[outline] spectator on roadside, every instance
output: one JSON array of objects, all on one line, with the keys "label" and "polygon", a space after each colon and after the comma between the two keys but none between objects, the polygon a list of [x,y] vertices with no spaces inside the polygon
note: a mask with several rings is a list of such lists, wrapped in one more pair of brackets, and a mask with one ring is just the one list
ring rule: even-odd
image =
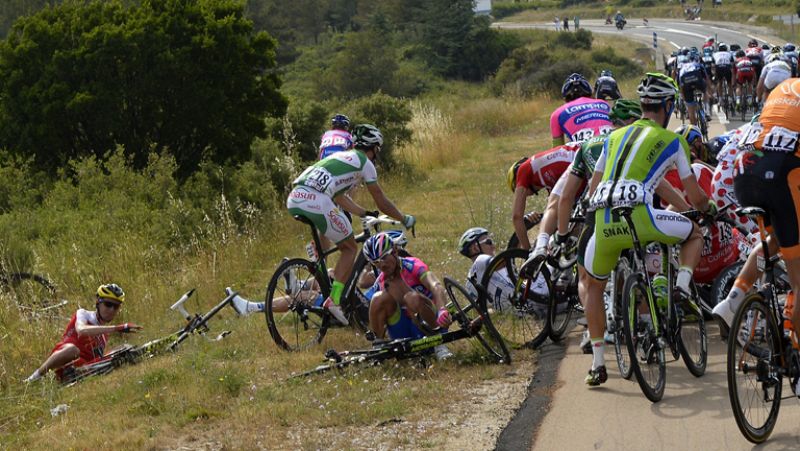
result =
[{"label": "spectator on roadside", "polygon": [[579,28],[579,24],[580,20],[579,16],[575,15],[573,20],[574,22],[574,29],[577,31]]},{"label": "spectator on roadside", "polygon": [[569,20],[567,16],[566,15],[563,19],[563,25],[564,31],[569,31]]},{"label": "spectator on roadside", "polygon": [[557,15],[554,19],[555,30],[558,31],[560,31],[561,23],[558,16]]}]

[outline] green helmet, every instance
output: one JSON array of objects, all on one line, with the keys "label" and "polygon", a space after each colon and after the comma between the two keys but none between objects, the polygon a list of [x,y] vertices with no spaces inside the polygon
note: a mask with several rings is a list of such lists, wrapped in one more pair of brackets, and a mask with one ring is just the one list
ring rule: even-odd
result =
[{"label": "green helmet", "polygon": [[653,72],[648,72],[638,85],[637,92],[640,98],[640,103],[659,104],[668,99],[677,100],[679,90],[677,85],[674,80],[670,77],[661,73]]},{"label": "green helmet", "polygon": [[642,111],[639,102],[631,99],[619,99],[614,104],[611,110],[610,115],[612,122],[625,121],[632,118],[639,119],[642,117]]}]

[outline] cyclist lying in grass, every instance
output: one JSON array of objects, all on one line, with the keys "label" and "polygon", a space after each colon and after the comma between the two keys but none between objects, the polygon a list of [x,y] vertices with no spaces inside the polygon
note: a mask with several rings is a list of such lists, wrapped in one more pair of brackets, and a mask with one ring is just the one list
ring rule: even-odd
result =
[{"label": "cyclist lying in grass", "polygon": [[[80,309],[73,315],[64,333],[60,342],[56,344],[50,355],[43,364],[28,377],[24,382],[32,382],[40,379],[51,370],[55,370],[59,380],[64,377],[64,372],[92,363],[102,360],[108,339],[108,335],[113,332],[127,333],[140,331],[142,327],[133,323],[110,325],[116,316],[124,302],[125,295],[122,289],[116,284],[103,284],[97,290],[95,311]],[[71,364],[68,369],[64,368]]]}]

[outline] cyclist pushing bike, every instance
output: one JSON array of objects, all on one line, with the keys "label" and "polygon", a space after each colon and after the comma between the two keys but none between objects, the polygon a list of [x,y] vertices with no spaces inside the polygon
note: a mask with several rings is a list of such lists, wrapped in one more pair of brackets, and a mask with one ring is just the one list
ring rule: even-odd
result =
[{"label": "cyclist pushing bike", "polygon": [[673,79],[660,73],[647,73],[637,88],[644,117],[630,125],[612,132],[597,162],[589,187],[590,204],[588,220],[594,219],[594,224],[588,224],[579,247],[579,261],[589,276],[587,280],[585,309],[592,343],[593,362],[585,381],[591,387],[607,381],[604,353],[605,310],[603,294],[608,278],[618,261],[621,251],[632,247],[632,239],[626,221],[611,211],[614,206],[629,206],[634,208],[631,219],[635,223],[642,242],[656,241],[668,244],[682,243],[676,289],[685,296],[689,295],[693,270],[698,263],[703,245],[703,239],[697,226],[680,214],[656,208],[653,203],[653,193],[661,194],[660,184],[666,171],[673,165],[677,166],[684,187],[693,204],[698,210],[707,211],[714,208],[700,188],[689,164],[689,146],[682,137],[666,129],[677,100],[678,89]]},{"label": "cyclist pushing bike", "polygon": [[143,328],[135,323],[126,323],[114,325],[110,324],[114,319],[123,305],[125,298],[125,293],[117,284],[104,284],[97,289],[95,307],[94,311],[79,309],[72,317],[61,339],[52,350],[50,355],[41,366],[34,371],[24,382],[30,382],[37,381],[46,375],[48,371],[55,370],[58,380],[66,377],[65,372],[74,371],[78,368],[102,360],[104,356],[109,334],[114,332],[125,333],[137,332]]},{"label": "cyclist pushing bike", "polygon": [[361,124],[353,127],[354,149],[350,151],[337,152],[307,168],[293,183],[293,189],[287,198],[287,208],[292,215],[304,217],[311,221],[320,233],[335,243],[341,254],[334,269],[334,276],[330,297],[322,304],[339,322],[346,325],[348,321],[339,305],[345,282],[349,278],[357,252],[357,247],[350,222],[340,208],[361,217],[367,216],[368,211],[354,202],[348,195],[348,190],[361,182],[365,183],[378,208],[389,216],[402,222],[407,229],[413,227],[416,221],[414,216],[403,214],[385,195],[377,181],[377,173],[373,162],[377,157],[383,144],[383,135],[374,125]]}]

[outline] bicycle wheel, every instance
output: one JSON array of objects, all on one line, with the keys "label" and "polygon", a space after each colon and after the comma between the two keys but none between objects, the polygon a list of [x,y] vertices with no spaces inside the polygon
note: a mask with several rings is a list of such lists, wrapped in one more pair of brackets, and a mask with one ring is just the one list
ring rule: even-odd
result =
[{"label": "bicycle wheel", "polygon": [[320,342],[326,333],[330,323],[330,315],[320,306],[324,297],[321,287],[327,286],[327,281],[320,283],[316,264],[306,259],[296,258],[284,262],[277,268],[270,281],[267,289],[265,311],[267,324],[270,334],[277,345],[286,351],[297,351],[306,349]]},{"label": "bicycle wheel", "polygon": [[744,265],[744,262],[736,262],[721,271],[715,279],[712,285],[708,301],[709,307],[713,308],[714,307],[725,299],[732,288],[736,278]]},{"label": "bicycle wheel", "polygon": [[18,272],[8,274],[8,284],[6,288],[19,307],[36,311],[47,310],[64,304],[57,299],[55,286],[51,282],[41,275],[24,272]]},{"label": "bicycle wheel", "polygon": [[90,377],[107,374],[118,368],[126,363],[134,363],[136,360],[134,353],[136,348],[128,345],[109,354],[102,360],[79,367],[66,367],[62,372],[60,383],[65,386],[72,386]]},{"label": "bicycle wheel", "polygon": [[577,267],[573,267],[566,270],[555,269],[553,276],[550,276],[553,281],[551,285],[553,295],[549,297],[550,301],[548,312],[548,326],[549,331],[548,335],[552,341],[557,342],[561,340],[566,332],[576,308],[579,304],[578,293],[578,284]]},{"label": "bicycle wheel", "polygon": [[[623,300],[627,304],[624,325],[631,365],[641,390],[650,401],[657,402],[662,399],[665,387],[666,375],[666,360],[664,347],[660,345],[654,328],[648,300],[648,288],[640,274],[632,274],[626,279],[623,291]],[[650,319],[643,321],[642,316]]]},{"label": "bicycle wheel", "polygon": [[630,379],[632,372],[631,358],[627,345],[627,336],[625,333],[624,320],[627,310],[627,305],[622,294],[624,287],[626,278],[630,275],[631,271],[629,261],[626,256],[622,256],[613,273],[613,280],[614,284],[612,292],[613,306],[613,317],[611,322],[614,339],[615,354],[618,367],[621,376],[625,379]]},{"label": "bicycle wheel", "polygon": [[737,311],[733,321],[728,341],[727,368],[728,391],[732,409],[739,429],[746,439],[754,443],[761,443],[769,437],[777,420],[781,401],[783,370],[779,365],[784,358],[780,344],[784,329],[777,324],[774,314],[759,292],[747,296]]},{"label": "bicycle wheel", "polygon": [[708,351],[706,330],[704,320],[703,313],[699,306],[699,298],[696,287],[692,283],[692,289],[695,301],[694,303],[680,302],[674,307],[677,315],[679,331],[677,344],[680,353],[686,366],[690,373],[696,377],[702,377],[706,371]]},{"label": "bicycle wheel", "polygon": [[[519,277],[519,269],[528,257],[528,252],[521,249],[509,249],[492,258],[488,264],[480,283],[489,299],[482,295],[477,304],[490,314],[494,325],[509,347],[516,349],[525,347],[534,348],[539,346],[548,336],[547,320],[550,301],[549,295],[553,292],[549,272],[546,265],[542,265],[539,271],[530,278]],[[509,293],[500,289],[508,282],[496,283],[493,279],[511,281],[513,293]]]},{"label": "bicycle wheel", "polygon": [[[292,379],[305,378],[327,372],[335,369],[339,370],[343,370],[350,366],[358,365],[365,366],[371,366],[378,365],[389,357],[389,353],[385,347],[378,347],[377,348],[368,350],[346,351],[339,354],[332,350],[326,351],[326,357],[330,362],[319,365],[313,369],[299,374],[292,375],[288,379]],[[332,357],[335,353],[336,357]]]},{"label": "bicycle wheel", "polygon": [[473,343],[477,342],[481,352],[485,350],[492,361],[511,364],[511,356],[502,338],[492,322],[490,315],[479,308],[473,298],[462,285],[448,277],[444,277],[444,285],[453,308],[448,304],[448,309],[453,315],[454,322],[457,322],[462,329],[470,328],[474,321],[480,319],[482,325],[474,338],[468,341]]}]

